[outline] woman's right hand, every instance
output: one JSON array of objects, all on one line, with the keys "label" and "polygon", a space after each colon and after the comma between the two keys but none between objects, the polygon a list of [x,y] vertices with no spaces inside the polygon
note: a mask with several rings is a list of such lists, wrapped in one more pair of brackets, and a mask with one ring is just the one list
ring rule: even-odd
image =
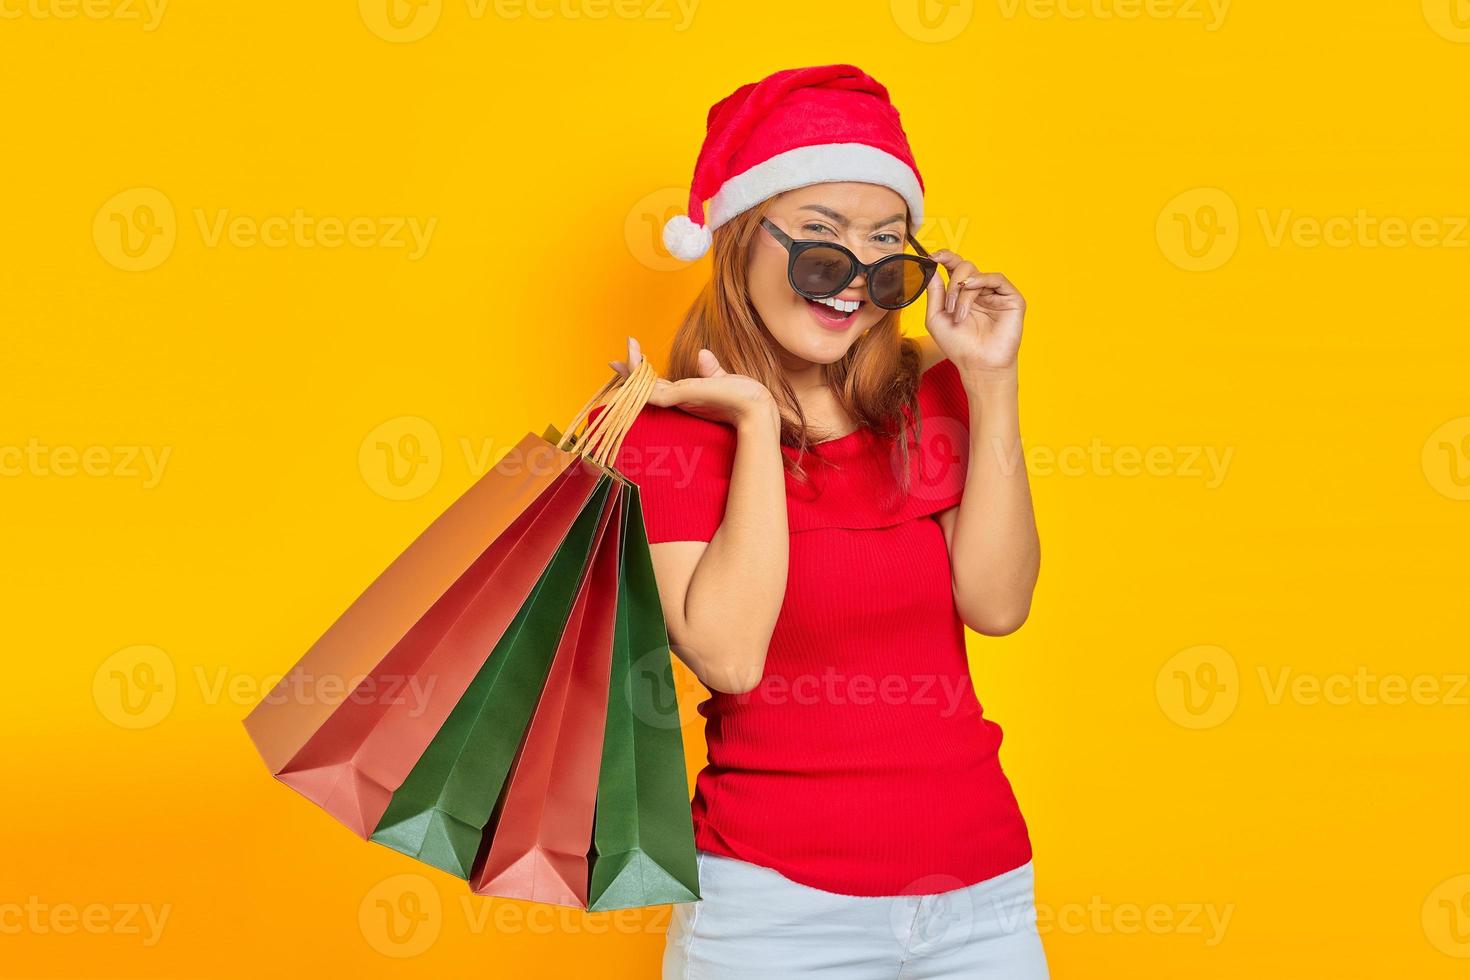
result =
[{"label": "woman's right hand", "polygon": [[[657,378],[647,403],[663,407],[675,407],[699,417],[736,426],[750,420],[765,417],[778,421],[779,415],[774,397],[762,383],[750,377],[727,372],[709,349],[700,349],[697,364],[699,376],[672,381]],[[624,379],[643,359],[640,344],[630,335],[627,360],[608,362]]]}]

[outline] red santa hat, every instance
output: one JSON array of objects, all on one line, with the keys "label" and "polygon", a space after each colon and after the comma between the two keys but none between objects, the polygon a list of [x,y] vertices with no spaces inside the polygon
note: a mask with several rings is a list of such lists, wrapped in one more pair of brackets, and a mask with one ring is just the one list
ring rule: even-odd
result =
[{"label": "red santa hat", "polygon": [[923,184],[896,111],[884,86],[853,65],[840,64],[779,71],[757,82],[745,84],[709,109],[706,135],[694,170],[688,213],[673,218],[663,227],[663,242],[671,254],[688,262],[708,251],[714,229],[773,195],[814,183],[856,181],[887,186],[905,198],[913,224],[922,222]]}]

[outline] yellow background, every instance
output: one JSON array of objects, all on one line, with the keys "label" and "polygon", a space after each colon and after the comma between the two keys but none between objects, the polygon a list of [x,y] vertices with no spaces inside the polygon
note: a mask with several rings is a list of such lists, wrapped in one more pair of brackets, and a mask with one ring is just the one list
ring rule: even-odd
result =
[{"label": "yellow background", "polygon": [[[406,543],[527,430],[567,421],[635,333],[661,367],[676,320],[708,271],[668,262],[654,231],[687,184],[710,102],[780,67],[851,60],[891,87],[930,190],[924,239],[1007,273],[1029,297],[1021,404],[1045,559],[1032,619],[1011,638],[970,637],[974,674],[1034,838],[1042,930],[1056,978],[1453,977],[1470,970],[1465,570],[1470,514],[1470,346],[1467,323],[1470,12],[1463,1],[1203,4],[1202,0],[875,0],[838,4],[584,0],[264,3],[173,1],[158,16],[135,0],[3,0],[0,303],[5,367],[0,403],[6,637],[0,718],[7,768],[0,831],[0,972],[37,976],[655,976],[666,912],[593,916],[468,897],[464,884],[352,836],[267,774],[238,723],[272,675],[286,669]],[[398,219],[433,225],[426,250],[393,245]],[[274,236],[296,212],[328,227]],[[360,219],[354,241],[332,245],[332,223]],[[141,908],[169,916],[159,934],[142,927]]]}]

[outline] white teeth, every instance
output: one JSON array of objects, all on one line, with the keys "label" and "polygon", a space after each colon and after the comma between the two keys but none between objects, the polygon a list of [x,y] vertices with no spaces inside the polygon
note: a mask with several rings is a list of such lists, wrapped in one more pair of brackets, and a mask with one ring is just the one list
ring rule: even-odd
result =
[{"label": "white teeth", "polygon": [[859,301],[847,301],[834,298],[816,300],[818,302],[827,305],[842,313],[850,313],[856,311],[862,303]]}]

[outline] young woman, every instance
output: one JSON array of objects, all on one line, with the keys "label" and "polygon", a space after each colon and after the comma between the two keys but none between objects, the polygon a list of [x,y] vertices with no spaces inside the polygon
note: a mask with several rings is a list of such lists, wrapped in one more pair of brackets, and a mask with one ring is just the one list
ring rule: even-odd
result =
[{"label": "young woman", "polygon": [[[667,370],[622,445],[615,465],[640,487],[672,649],[712,693],[700,706],[710,753],[692,802],[702,901],[676,906],[664,957],[664,978],[945,978],[1033,980],[1049,975],[1035,923],[1030,840],[998,756],[1002,730],[984,717],[969,675],[963,627],[991,636],[1013,632],[1027,619],[1040,553],[1018,431],[1017,358],[1026,303],[1007,279],[944,249],[927,256],[910,232],[922,221],[922,184],[886,89],[852,65],[787,70],[741,88],[711,109],[688,211],[664,228],[670,252],[690,260],[713,246],[713,276],[675,336]],[[897,310],[923,301],[928,338],[904,338]],[[643,356],[631,337],[623,375]]]}]

